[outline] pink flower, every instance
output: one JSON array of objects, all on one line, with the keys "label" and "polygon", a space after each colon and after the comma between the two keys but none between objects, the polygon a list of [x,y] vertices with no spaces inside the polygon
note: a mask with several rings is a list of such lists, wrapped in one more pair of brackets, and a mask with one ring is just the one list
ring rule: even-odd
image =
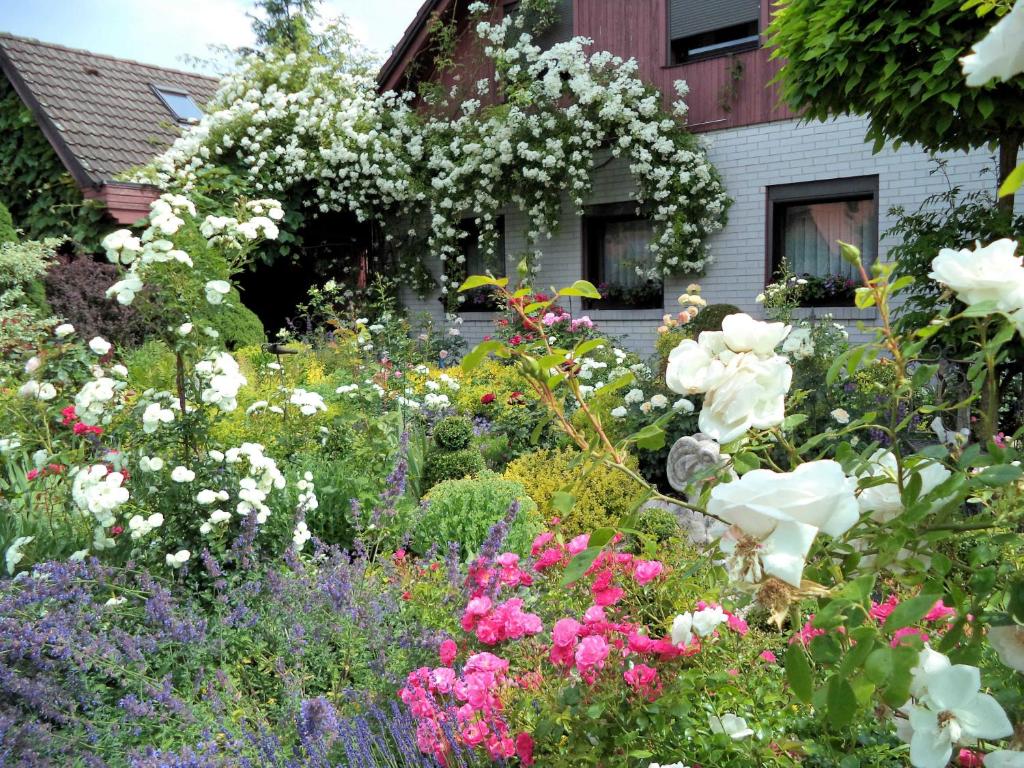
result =
[{"label": "pink flower", "polygon": [[533,541],[531,547],[531,555],[536,557],[543,547],[554,538],[554,533],[549,531],[539,534]]},{"label": "pink flower", "polygon": [[945,606],[940,598],[923,618],[927,621],[932,622],[939,621],[946,618],[956,616],[956,609]]},{"label": "pink flower", "polygon": [[728,627],[744,637],[749,631],[749,626],[743,619],[733,614],[726,612]]},{"label": "pink flower", "polygon": [[440,644],[439,654],[441,662],[445,667],[450,667],[457,655],[458,648],[455,642],[450,639],[446,639]]},{"label": "pink flower", "polygon": [[602,607],[613,605],[621,599],[624,595],[624,590],[618,587],[610,587],[606,589],[593,592],[593,596],[595,604]]},{"label": "pink flower", "polygon": [[634,577],[637,583],[642,586],[647,584],[661,575],[664,570],[664,566],[661,562],[654,560],[640,560],[635,563],[634,570]]},{"label": "pink flower", "polygon": [[590,533],[585,533],[573,538],[569,543],[567,547],[570,554],[575,555],[580,553],[587,549],[589,542]]},{"label": "pink flower", "polygon": [[440,667],[433,670],[430,674],[430,686],[432,691],[445,694],[452,692],[456,679],[455,671],[447,667]]},{"label": "pink flower", "polygon": [[483,742],[488,734],[488,728],[485,722],[478,720],[468,724],[462,729],[462,736],[465,742],[471,746],[476,746]]},{"label": "pink flower", "polygon": [[585,678],[592,679],[595,671],[603,667],[609,653],[609,646],[606,640],[600,636],[589,636],[582,639],[576,649],[575,654],[576,666]]},{"label": "pink flower", "polygon": [[534,570],[540,572],[561,562],[563,555],[560,549],[554,548],[549,548],[541,553],[534,564]]},{"label": "pink flower", "polygon": [[919,628],[911,627],[904,627],[899,629],[893,634],[893,638],[891,642],[891,647],[898,647],[903,644],[902,642],[904,638],[914,636],[919,637],[921,641],[927,643],[929,639],[929,635]]},{"label": "pink flower", "polygon": [[494,402],[496,398],[495,393],[485,393],[481,398],[480,402],[483,404],[490,404]]},{"label": "pink flower", "polygon": [[503,567],[508,568],[513,568],[518,566],[519,560],[519,556],[513,553],[506,552],[500,555],[496,558],[496,562]]},{"label": "pink flower", "polygon": [[30,481],[35,480],[39,476],[40,472],[38,469],[31,469],[26,474],[26,478]]},{"label": "pink flower", "polygon": [[585,622],[589,624],[594,623],[598,623],[606,621],[604,610],[601,606],[594,605],[587,609],[583,617]]},{"label": "pink flower", "polygon": [[522,732],[516,737],[515,744],[515,751],[523,766],[529,766],[534,765],[533,750],[534,752],[534,742],[530,733]]},{"label": "pink flower", "polygon": [[637,664],[624,673],[624,679],[629,686],[642,695],[649,701],[654,701],[660,695],[662,686],[658,678],[657,670],[645,664]]},{"label": "pink flower", "polygon": [[959,749],[957,764],[963,768],[983,768],[984,764],[984,759],[982,754],[966,748]]},{"label": "pink flower", "polygon": [[881,603],[872,602],[872,607],[869,612],[871,617],[880,623],[884,622],[893,611],[898,604],[898,599],[896,595],[891,595],[885,602]]},{"label": "pink flower", "polygon": [[769,663],[777,663],[777,658],[775,654],[769,650],[763,650],[759,656],[761,659]]},{"label": "pink flower", "polygon": [[792,636],[789,641],[790,646],[795,642],[799,642],[806,647],[811,641],[815,637],[826,634],[824,630],[813,627],[813,621],[814,615],[811,614],[808,620],[798,633]]},{"label": "pink flower", "polygon": [[570,646],[575,644],[579,633],[582,628],[580,623],[571,618],[564,618],[558,620],[554,625],[552,632],[552,640],[554,645],[562,647]]}]

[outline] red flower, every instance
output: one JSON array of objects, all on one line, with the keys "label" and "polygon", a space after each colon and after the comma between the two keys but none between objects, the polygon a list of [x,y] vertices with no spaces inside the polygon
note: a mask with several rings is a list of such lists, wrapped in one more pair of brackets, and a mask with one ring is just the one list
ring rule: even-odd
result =
[{"label": "red flower", "polygon": [[124,529],[122,526],[114,526],[111,530],[111,536],[116,537],[123,533]]},{"label": "red flower", "polygon": [[518,334],[512,336],[509,340],[510,345],[517,346],[522,343],[522,337]]},{"label": "red flower", "polygon": [[534,742],[530,734],[523,732],[516,737],[515,744],[516,754],[524,766],[530,766],[535,764],[533,756]]},{"label": "red flower", "polygon": [[411,593],[408,591],[406,591],[402,593],[401,597],[404,601],[408,601],[411,600]]},{"label": "red flower", "polygon": [[525,403],[525,398],[522,392],[516,391],[511,393],[508,399],[508,405],[519,405]]},{"label": "red flower", "polygon": [[494,393],[486,393],[481,397],[480,402],[485,405],[493,403],[496,399]]},{"label": "red flower", "polygon": [[63,418],[61,425],[68,426],[77,420],[77,417],[74,405],[70,405],[61,410]]},{"label": "red flower", "polygon": [[40,473],[38,469],[31,469],[26,474],[26,478],[30,481],[34,480],[38,477]]}]

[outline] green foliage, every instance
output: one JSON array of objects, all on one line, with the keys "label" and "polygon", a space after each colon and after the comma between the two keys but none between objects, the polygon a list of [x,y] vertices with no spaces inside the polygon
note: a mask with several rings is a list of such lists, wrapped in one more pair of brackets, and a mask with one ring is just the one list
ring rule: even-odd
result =
[{"label": "green foliage", "polygon": [[411,542],[413,550],[422,554],[436,546],[439,551],[445,551],[451,542],[459,542],[463,556],[467,557],[477,552],[493,525],[509,516],[513,502],[519,505],[518,513],[510,525],[503,549],[524,555],[528,553],[531,541],[541,528],[537,507],[527,494],[522,484],[504,479],[488,471],[471,479],[447,480],[431,488],[426,498],[426,509],[413,523]]},{"label": "green foliage", "polygon": [[486,467],[483,457],[476,448],[471,447],[454,451],[430,451],[427,456],[424,469],[424,482],[426,487],[430,488],[443,481],[463,478],[481,472]]},{"label": "green foliage", "polygon": [[[569,536],[614,526],[631,511],[643,490],[642,486],[615,469],[603,465],[589,466],[582,461],[579,452],[572,449],[546,449],[523,455],[509,464],[504,474],[504,478],[520,483],[537,505],[545,520],[557,517],[561,519],[560,528]],[[554,493],[565,490],[574,496],[574,504],[568,512],[559,511],[553,504]],[[637,463],[635,458],[630,458],[627,464],[635,469]]]},{"label": "green foliage", "polygon": [[233,288],[225,300],[225,307],[211,318],[210,325],[219,333],[219,337],[228,349],[232,350],[250,346],[256,346],[266,343],[267,339],[265,330],[262,322],[257,315],[243,304],[237,288]]},{"label": "green foliage", "polygon": [[[15,239],[4,241],[0,231],[0,296],[5,296],[6,303],[11,304],[17,301],[42,316],[48,315],[50,310],[47,303],[43,279],[48,269],[55,263],[54,256],[55,250],[60,243],[56,240],[49,240],[42,242],[27,241],[19,244]],[[18,292],[17,297],[11,292]]]},{"label": "green foliage", "polygon": [[13,220],[10,212],[4,204],[0,202],[0,245],[7,243],[14,242],[18,240],[17,232],[13,224]]},{"label": "green foliage", "polygon": [[437,446],[443,450],[456,451],[469,447],[473,437],[473,428],[469,420],[463,417],[448,417],[440,421],[434,426],[433,439]]},{"label": "green foliage", "polygon": [[975,89],[966,85],[958,59],[985,36],[994,21],[962,8],[961,0],[938,0],[926,3],[894,3],[884,0],[851,3],[846,0],[783,0],[778,4],[768,33],[774,57],[783,62],[779,75],[782,98],[807,118],[823,120],[839,114],[865,114],[870,120],[868,139],[874,141],[876,150],[886,141],[918,143],[929,151],[964,150],[988,144],[1020,131],[1019,115],[1024,111],[1024,92],[1020,78]]},{"label": "green foliage", "polygon": [[688,338],[696,338],[702,331],[716,331],[721,330],[722,321],[727,315],[739,313],[743,310],[731,304],[710,304],[700,310],[699,314],[687,325],[682,327],[688,332]]},{"label": "green foliage", "polygon": [[76,184],[39,128],[31,112],[22,102],[6,78],[0,74],[0,203],[8,208],[14,223],[30,239],[71,236],[88,251],[97,251],[99,242],[109,225],[104,219],[104,209],[100,203],[84,200]]}]

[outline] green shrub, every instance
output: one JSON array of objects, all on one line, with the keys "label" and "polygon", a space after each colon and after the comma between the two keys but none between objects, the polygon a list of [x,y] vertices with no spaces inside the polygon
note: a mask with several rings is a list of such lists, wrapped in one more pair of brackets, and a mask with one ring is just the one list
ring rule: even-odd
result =
[{"label": "green shrub", "polygon": [[448,451],[457,451],[469,447],[473,437],[473,428],[468,419],[461,417],[449,417],[439,421],[434,428],[433,435],[434,441],[439,448]]},{"label": "green shrub", "polygon": [[524,555],[528,553],[532,539],[541,529],[541,520],[536,506],[520,483],[508,481],[489,471],[471,479],[447,480],[433,487],[426,498],[425,510],[413,524],[411,534],[411,549],[422,555],[436,545],[443,552],[451,541],[460,542],[463,557],[470,557],[478,551],[492,526],[507,516],[513,502],[518,502],[519,509],[503,545],[503,549]]},{"label": "green shrub", "polygon": [[17,242],[18,239],[17,232],[14,226],[12,217],[6,206],[0,202],[0,244],[11,242]]},{"label": "green shrub", "polygon": [[687,338],[696,338],[702,331],[721,331],[722,321],[726,316],[742,312],[738,307],[730,304],[711,304],[701,310],[697,316],[684,328],[688,331]]},{"label": "green shrub", "polygon": [[[570,536],[617,524],[620,518],[630,512],[643,489],[640,485],[621,472],[603,465],[594,466],[584,475],[584,465],[575,463],[581,456],[576,449],[542,450],[526,454],[509,464],[503,477],[522,484],[529,496],[536,502],[544,519],[559,516],[563,532]],[[569,513],[561,514],[551,504],[553,493],[563,489],[573,494],[575,502]],[[627,462],[634,470],[637,466],[636,458],[630,457]]]},{"label": "green shrub", "polygon": [[445,451],[435,450],[428,453],[424,468],[424,480],[426,487],[431,488],[437,484],[449,480],[455,480],[479,473],[485,469],[485,462],[479,451],[474,448],[467,448],[455,451]]},{"label": "green shrub", "polygon": [[132,350],[125,356],[124,363],[129,372],[129,379],[136,390],[143,391],[151,388],[157,390],[173,390],[175,386],[175,360],[174,353],[162,340],[151,340]]},{"label": "green shrub", "polygon": [[262,322],[257,315],[243,304],[237,290],[233,288],[227,298],[226,306],[220,311],[215,314],[211,324],[218,332],[225,345],[230,351],[248,346],[258,346],[266,343],[267,339],[265,330]]}]

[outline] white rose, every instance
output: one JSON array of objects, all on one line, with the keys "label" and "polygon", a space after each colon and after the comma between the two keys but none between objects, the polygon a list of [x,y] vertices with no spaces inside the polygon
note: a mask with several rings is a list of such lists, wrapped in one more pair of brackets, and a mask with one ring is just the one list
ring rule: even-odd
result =
[{"label": "white rose", "polygon": [[611,411],[611,416],[618,419],[625,418],[627,414],[626,408],[622,406],[618,406]]},{"label": "white rose", "polygon": [[208,281],[205,285],[205,293],[208,303],[215,305],[221,304],[224,298],[230,291],[230,285],[227,281],[221,280]]},{"label": "white rose", "polygon": [[998,311],[1011,312],[1024,306],[1024,267],[1021,263],[1021,258],[1014,255],[1017,245],[1015,241],[1003,238],[985,247],[978,247],[973,251],[966,249],[961,250],[943,249],[933,261],[929,277],[950,287],[964,303],[970,306],[987,301],[993,301]]},{"label": "white rose", "polygon": [[670,352],[665,377],[667,386],[677,394],[688,395],[704,393],[719,380],[725,365],[716,357],[717,349],[709,342],[716,341],[720,337],[718,333],[705,332],[700,334],[698,342],[687,338]]},{"label": "white rose", "polygon": [[[712,489],[707,511],[760,543],[755,573],[762,572],[799,587],[806,555],[819,530],[833,537],[840,536],[858,522],[859,514],[854,481],[846,476],[838,463],[830,460],[804,463],[791,473],[779,473],[768,470],[752,470],[738,480],[718,485]],[[731,554],[736,541],[736,535],[723,539],[723,551]]]},{"label": "white rose", "polygon": [[[897,460],[892,453],[880,448],[869,459],[869,466],[858,473],[858,478],[887,478],[888,482],[866,488],[858,495],[858,502],[861,512],[870,512],[872,519],[878,522],[888,522],[904,511],[897,479]],[[927,495],[950,476],[950,471],[939,462],[931,460],[927,460],[910,469],[906,478],[907,483],[913,474],[919,474],[921,479],[921,496]],[[944,503],[940,500],[934,506],[939,507]]]},{"label": "white rose", "polygon": [[671,640],[674,645],[689,645],[693,637],[692,629],[693,625],[693,618],[692,613],[688,612],[676,616],[673,622],[671,630]]},{"label": "white rose", "polygon": [[1001,661],[1007,666],[1019,672],[1024,672],[1024,627],[1014,624],[1003,626],[993,626],[988,629],[988,636],[989,642],[997,653]]},{"label": "white rose", "polygon": [[961,58],[961,62],[967,85],[974,87],[981,86],[995,78],[1005,81],[1018,74],[1024,72],[1024,2],[1018,0],[1011,11],[992,27],[986,36],[973,46],[971,53]]},{"label": "white rose", "polygon": [[693,629],[700,637],[706,637],[712,634],[719,625],[726,622],[727,618],[723,610],[719,607],[713,608],[709,607],[693,613]]},{"label": "white rose", "polygon": [[97,336],[90,340],[88,345],[91,351],[100,356],[106,355],[111,350],[111,344],[101,337]]},{"label": "white rose", "polygon": [[174,482],[183,483],[192,482],[195,478],[195,473],[189,469],[183,466],[177,466],[172,470],[171,477]]},{"label": "white rose", "polygon": [[35,372],[39,368],[41,364],[41,359],[37,356],[32,356],[25,364],[24,369],[25,373],[30,374]]},{"label": "white rose", "polygon": [[722,331],[725,343],[733,352],[753,352],[759,355],[770,356],[790,331],[791,327],[780,322],[770,323],[759,321],[744,313],[727,315],[722,321]]},{"label": "white rose", "polygon": [[37,396],[39,400],[46,401],[52,400],[57,396],[57,392],[53,384],[46,382],[39,387],[39,390]]},{"label": "white rose", "polygon": [[809,328],[797,328],[790,333],[783,343],[781,349],[782,353],[795,360],[805,359],[813,355],[815,349],[811,337],[811,332]]},{"label": "white rose", "polygon": [[54,335],[58,338],[64,338],[74,333],[75,329],[73,325],[69,323],[64,323],[57,326],[54,331]]},{"label": "white rose", "polygon": [[723,369],[714,386],[705,398],[698,422],[701,431],[723,444],[738,439],[750,428],[765,429],[780,425],[785,417],[785,396],[791,386],[792,370],[785,358],[778,356],[762,360],[751,353],[735,356]]},{"label": "white rose", "polygon": [[836,408],[829,413],[835,421],[841,425],[845,425],[849,423],[850,419],[850,414],[844,409],[840,408]]}]

